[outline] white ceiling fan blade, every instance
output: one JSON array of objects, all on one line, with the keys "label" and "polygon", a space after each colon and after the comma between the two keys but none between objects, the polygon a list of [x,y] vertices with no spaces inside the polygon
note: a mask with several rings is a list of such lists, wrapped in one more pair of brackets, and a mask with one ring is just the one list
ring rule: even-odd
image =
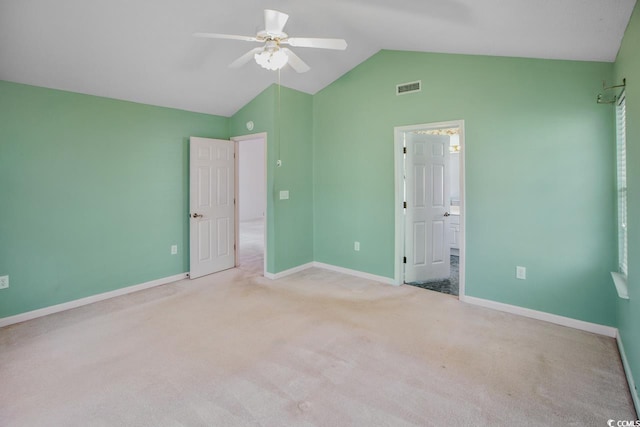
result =
[{"label": "white ceiling fan blade", "polygon": [[261,46],[260,48],[256,48],[252,49],[234,61],[229,65],[229,68],[238,68],[244,65],[254,58],[255,54],[260,52],[264,49]]},{"label": "white ceiling fan blade", "polygon": [[287,48],[281,48],[281,50],[287,54],[288,58],[288,63],[295,71],[299,73],[303,73],[309,71],[310,67],[292,51]]},{"label": "white ceiling fan blade", "polygon": [[266,9],[264,10],[265,24],[265,32],[272,34],[278,34],[283,33],[283,30],[290,15],[274,10]]},{"label": "white ceiling fan blade", "polygon": [[329,49],[340,50],[344,50],[347,48],[347,44],[344,39],[322,38],[308,38],[292,37],[281,41],[281,43],[290,45],[296,47],[307,47]]},{"label": "white ceiling fan blade", "polygon": [[223,39],[237,40],[248,41],[260,41],[256,37],[252,36],[231,35],[227,34],[207,33],[194,33],[193,36],[196,37],[206,38]]}]

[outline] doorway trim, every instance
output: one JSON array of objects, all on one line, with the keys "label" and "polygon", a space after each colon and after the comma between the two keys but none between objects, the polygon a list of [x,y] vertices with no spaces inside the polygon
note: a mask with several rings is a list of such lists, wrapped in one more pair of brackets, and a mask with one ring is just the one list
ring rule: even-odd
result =
[{"label": "doorway trim", "polygon": [[[264,158],[265,162],[264,175],[265,194],[264,235],[263,274],[265,278],[267,274],[268,232],[268,197],[269,197],[267,177],[268,177],[268,143],[267,132],[260,132],[262,133],[251,134],[232,137],[230,139],[235,145],[236,153],[239,153],[238,145],[243,141],[261,139],[264,141]],[[237,201],[235,207],[235,251],[236,267],[238,267],[239,257],[238,259],[239,245],[239,202],[239,185],[235,185],[235,200]],[[239,183],[239,154],[235,156],[235,163],[236,183]]]},{"label": "doorway trim", "polygon": [[439,129],[456,127],[460,129],[460,196],[460,234],[459,267],[459,299],[463,298],[465,294],[466,235],[466,224],[465,157],[466,153],[464,120],[452,120],[452,121],[429,123],[394,127],[394,165],[395,187],[395,252],[394,285],[403,285],[403,263],[405,235],[405,230],[403,206],[404,198],[404,187],[403,183],[405,173],[404,168],[403,133],[419,130]]}]

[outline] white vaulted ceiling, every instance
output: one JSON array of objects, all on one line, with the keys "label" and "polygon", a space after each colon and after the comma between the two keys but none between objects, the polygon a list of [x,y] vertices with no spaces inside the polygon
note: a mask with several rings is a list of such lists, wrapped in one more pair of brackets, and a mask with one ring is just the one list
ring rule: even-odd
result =
[{"label": "white vaulted ceiling", "polygon": [[194,31],[253,35],[263,27],[263,8],[278,9],[290,15],[285,31],[292,36],[344,38],[349,44],[346,52],[294,47],[295,52],[312,67],[310,72],[297,74],[287,67],[281,72],[282,85],[314,94],[381,49],[596,61],[614,61],[636,0],[259,0],[58,0],[0,0],[0,79],[16,82],[193,111],[230,116],[277,79],[277,73],[265,70],[252,62],[240,69],[229,69],[227,65],[256,44],[239,41],[192,38]]}]

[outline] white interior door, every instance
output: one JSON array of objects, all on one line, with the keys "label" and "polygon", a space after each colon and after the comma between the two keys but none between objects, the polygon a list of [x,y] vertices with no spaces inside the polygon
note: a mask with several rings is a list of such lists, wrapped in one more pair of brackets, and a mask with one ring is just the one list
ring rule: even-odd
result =
[{"label": "white interior door", "polygon": [[190,142],[190,277],[195,278],[230,268],[235,267],[235,201],[235,176],[234,143],[230,141],[191,137]]},{"label": "white interior door", "polygon": [[405,132],[406,149],[405,168],[405,194],[407,205],[405,212],[405,254],[406,258],[404,283],[448,278],[450,274],[450,248],[448,236],[449,226],[449,188],[448,169],[450,136],[444,135],[428,135]]}]

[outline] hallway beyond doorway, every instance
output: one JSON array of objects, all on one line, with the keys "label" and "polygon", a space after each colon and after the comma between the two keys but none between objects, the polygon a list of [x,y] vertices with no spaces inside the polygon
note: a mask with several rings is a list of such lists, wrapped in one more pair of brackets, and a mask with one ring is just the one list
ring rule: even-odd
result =
[{"label": "hallway beyond doorway", "polygon": [[238,268],[244,271],[261,275],[263,274],[264,262],[264,234],[265,232],[264,219],[254,219],[256,220],[241,221],[239,224],[239,240],[238,263]]}]

